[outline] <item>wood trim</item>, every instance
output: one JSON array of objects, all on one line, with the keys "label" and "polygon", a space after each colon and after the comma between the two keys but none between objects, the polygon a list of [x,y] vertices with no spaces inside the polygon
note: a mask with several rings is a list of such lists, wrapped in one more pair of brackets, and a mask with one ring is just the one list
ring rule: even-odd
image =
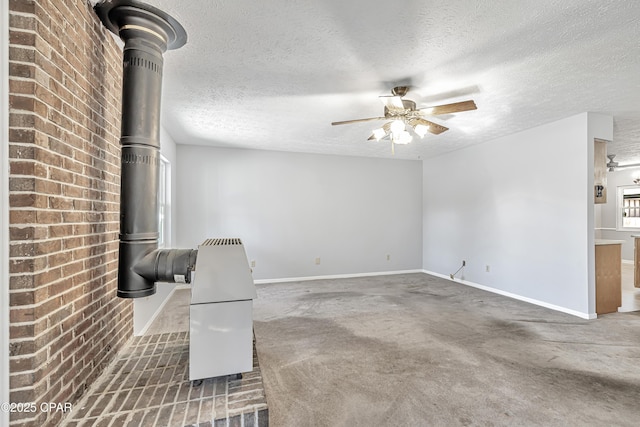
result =
[{"label": "wood trim", "polygon": [[634,238],[634,287],[640,288],[640,238]]},{"label": "wood trim", "polygon": [[595,245],[595,252],[596,288],[596,314],[602,314],[616,312],[621,305],[621,244],[612,244],[610,245]]}]

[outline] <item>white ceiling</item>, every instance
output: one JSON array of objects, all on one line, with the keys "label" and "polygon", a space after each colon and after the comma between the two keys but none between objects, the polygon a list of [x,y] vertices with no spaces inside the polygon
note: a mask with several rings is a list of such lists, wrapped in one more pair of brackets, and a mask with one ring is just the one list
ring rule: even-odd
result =
[{"label": "white ceiling", "polygon": [[609,149],[621,164],[640,162],[640,1],[541,0],[531,1],[496,0],[406,1],[324,0],[144,0],[175,17],[187,30],[189,41],[183,48],[165,53],[163,100],[163,125],[178,143],[361,156],[392,157],[389,141],[366,141],[378,121],[331,127],[330,122],[382,115],[383,106],[377,98],[399,83],[410,83],[414,89],[404,98],[416,100],[419,107],[446,103],[473,98],[479,110],[433,119],[451,129],[447,132],[395,148],[395,158],[428,158],[587,111],[613,115],[614,119],[614,140]]}]

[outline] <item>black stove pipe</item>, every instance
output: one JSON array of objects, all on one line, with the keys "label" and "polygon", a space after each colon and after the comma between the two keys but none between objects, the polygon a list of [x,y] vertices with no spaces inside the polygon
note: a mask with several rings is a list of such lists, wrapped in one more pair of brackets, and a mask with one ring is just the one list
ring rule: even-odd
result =
[{"label": "black stove pipe", "polygon": [[120,234],[118,284],[117,296],[125,298],[136,298],[155,294],[155,281],[189,283],[197,254],[197,250],[158,250],[158,193],[160,154],[160,114],[163,62],[163,53],[168,49],[177,49],[186,43],[187,35],[184,29],[174,18],[151,6],[135,0],[107,0],[97,4],[94,9],[104,25],[124,41],[121,136],[121,161]]}]

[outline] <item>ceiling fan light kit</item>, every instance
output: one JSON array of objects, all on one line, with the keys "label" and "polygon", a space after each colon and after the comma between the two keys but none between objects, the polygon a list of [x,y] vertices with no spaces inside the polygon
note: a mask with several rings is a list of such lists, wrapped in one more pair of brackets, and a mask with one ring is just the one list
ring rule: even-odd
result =
[{"label": "ceiling fan light kit", "polygon": [[448,130],[446,127],[425,119],[424,117],[468,111],[477,109],[474,101],[470,100],[420,109],[416,108],[416,103],[411,100],[402,98],[409,92],[409,86],[396,86],[391,91],[391,95],[384,95],[379,97],[384,105],[384,116],[333,122],[332,125],[339,125],[378,120],[391,120],[379,128],[374,129],[368,140],[374,140],[390,139],[392,146],[392,153],[394,153],[394,144],[404,145],[410,143],[413,139],[412,133],[423,139],[427,132],[437,135]]}]

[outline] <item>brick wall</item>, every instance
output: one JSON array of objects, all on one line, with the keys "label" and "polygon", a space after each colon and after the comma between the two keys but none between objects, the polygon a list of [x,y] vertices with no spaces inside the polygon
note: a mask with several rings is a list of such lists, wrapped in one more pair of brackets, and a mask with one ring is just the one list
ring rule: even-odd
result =
[{"label": "brick wall", "polygon": [[64,414],[39,410],[42,403],[75,403],[87,388],[101,373],[132,334],[132,303],[116,297],[119,206],[119,144],[122,53],[85,0],[10,0],[10,34],[9,58],[10,124],[10,382],[12,402],[37,403],[36,413],[11,413],[11,425],[38,426],[59,424]]}]

